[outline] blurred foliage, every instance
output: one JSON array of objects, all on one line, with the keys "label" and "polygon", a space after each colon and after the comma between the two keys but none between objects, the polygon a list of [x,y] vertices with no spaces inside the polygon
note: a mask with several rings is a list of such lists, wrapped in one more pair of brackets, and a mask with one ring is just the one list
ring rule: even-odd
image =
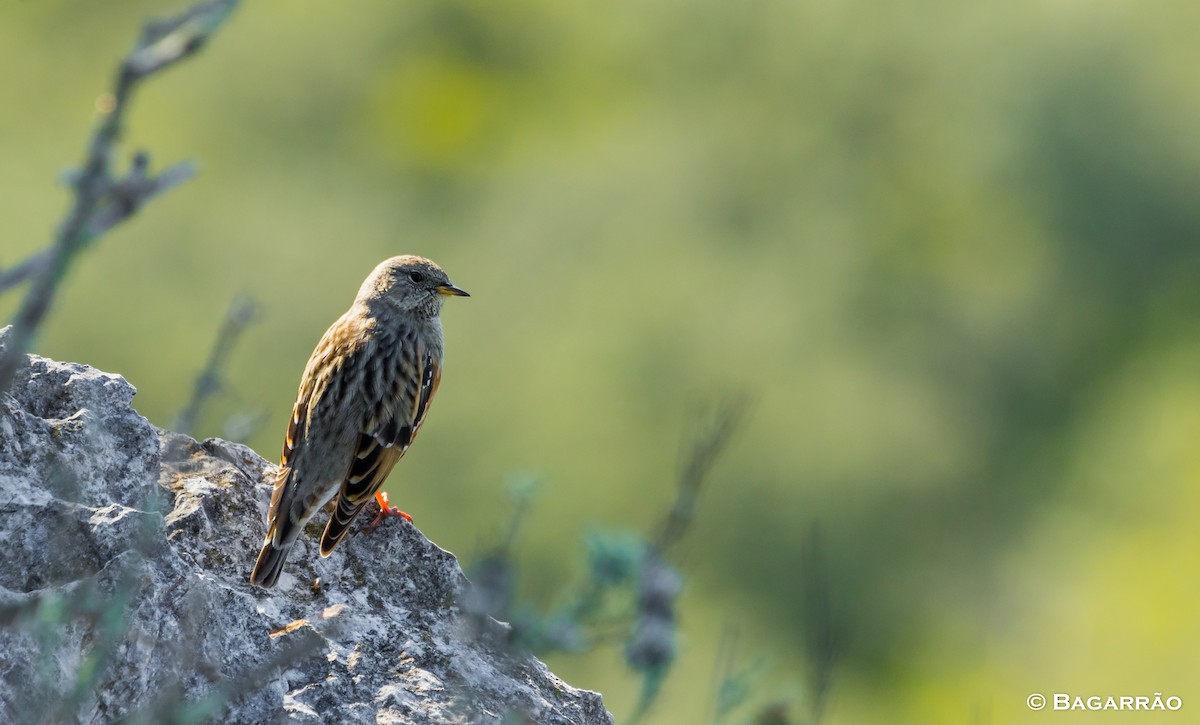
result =
[{"label": "blurred foliage", "polygon": [[[182,409],[231,296],[251,289],[263,312],[224,372],[243,395],[214,401],[208,422],[260,407],[273,413],[251,444],[275,452],[307,354],[379,259],[407,251],[436,258],[473,297],[446,306],[446,375],[427,427],[391,480],[392,494],[435,542],[460,552],[492,539],[504,472],[536,468],[548,482],[520,545],[544,580],[522,582],[529,595],[550,591],[573,571],[562,547],[587,525],[645,530],[668,504],[674,439],[689,400],[732,382],[756,391],[762,403],[696,510],[696,530],[677,552],[689,577],[678,602],[679,652],[651,721],[703,722],[714,708],[696,689],[710,680],[723,622],[740,622],[744,653],[770,652],[779,678],[756,687],[763,713],[810,670],[805,548],[817,520],[830,606],[845,643],[821,722],[1023,721],[1028,692],[1187,693],[1197,679],[1200,515],[1200,204],[1198,5],[1183,0],[989,3],[617,2],[598,7],[529,0],[500,4],[461,0],[309,5],[248,1],[210,55],[144,90],[129,120],[131,132],[160,158],[196,158],[202,174],[80,258],[36,350],[124,374],[139,388],[138,409],[161,425]],[[45,246],[68,198],[54,178],[74,162],[96,98],[142,17],[175,9],[153,0],[100,3],[16,0],[0,7],[0,218],[5,219],[0,268]],[[614,648],[548,658],[567,681],[603,691],[614,712],[630,712],[639,695]],[[0,300],[3,319],[14,313],[12,294]]]}]

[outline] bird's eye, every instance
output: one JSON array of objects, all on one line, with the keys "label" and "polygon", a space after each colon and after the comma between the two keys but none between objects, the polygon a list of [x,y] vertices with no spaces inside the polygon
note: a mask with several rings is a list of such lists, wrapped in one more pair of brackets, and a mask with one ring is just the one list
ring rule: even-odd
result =
[{"label": "bird's eye", "polygon": [[412,282],[417,283],[421,283],[424,279],[423,275],[419,272],[409,272],[409,277]]}]

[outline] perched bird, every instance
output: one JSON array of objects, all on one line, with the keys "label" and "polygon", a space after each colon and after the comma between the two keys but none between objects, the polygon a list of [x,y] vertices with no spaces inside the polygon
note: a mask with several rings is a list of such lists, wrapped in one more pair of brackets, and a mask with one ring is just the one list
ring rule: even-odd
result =
[{"label": "perched bird", "polygon": [[402,513],[389,508],[385,493],[377,493],[397,461],[402,457],[418,433],[440,381],[444,338],[439,314],[446,296],[469,296],[467,292],[451,284],[445,272],[431,260],[416,256],[397,256],[380,263],[364,281],[352,306],[327,330],[306,364],[284,442],[282,458],[270,505],[267,535],[249,580],[253,585],[274,587],[289,550],[311,517],[331,500],[336,502],[320,541],[320,554],[327,557],[347,533],[350,524],[373,496],[380,502],[381,514]]}]

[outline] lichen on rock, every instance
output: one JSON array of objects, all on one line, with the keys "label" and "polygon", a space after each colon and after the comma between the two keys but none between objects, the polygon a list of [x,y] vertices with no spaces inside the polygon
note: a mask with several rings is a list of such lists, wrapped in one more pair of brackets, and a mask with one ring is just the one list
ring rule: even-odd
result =
[{"label": "lichen on rock", "polygon": [[361,529],[326,559],[318,557],[316,542],[301,537],[275,590],[249,586],[248,573],[262,539],[273,466],[244,445],[213,439],[202,442],[154,427],[131,407],[135,388],[122,378],[82,365],[29,356],[8,394],[0,396],[0,529],[7,543],[0,552],[0,721],[163,722],[180,714],[225,723],[310,722],[475,723],[479,722],[612,723],[599,694],[569,687],[534,658],[503,649],[503,625],[470,623],[458,606],[470,586],[454,556],[428,541],[411,523],[393,516],[367,535]]}]

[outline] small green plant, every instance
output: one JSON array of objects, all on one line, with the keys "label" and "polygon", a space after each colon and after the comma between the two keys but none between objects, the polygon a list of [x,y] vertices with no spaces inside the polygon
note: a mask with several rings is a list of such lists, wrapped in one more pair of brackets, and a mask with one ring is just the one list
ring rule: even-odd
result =
[{"label": "small green plant", "polygon": [[583,534],[584,574],[551,599],[559,604],[542,609],[516,598],[519,567],[512,545],[535,497],[536,485],[531,477],[515,478],[507,487],[514,508],[502,538],[469,568],[474,587],[468,596],[467,609],[481,621],[489,617],[510,623],[509,647],[542,655],[557,652],[583,653],[617,637],[624,641],[625,663],[641,681],[641,694],[628,722],[641,720],[653,705],[677,655],[676,601],[683,585],[683,576],[670,562],[671,549],[684,537],[692,524],[704,480],[744,418],[748,403],[740,396],[717,404],[705,415],[684,452],[674,502],[649,532],[635,532],[594,529]]}]

